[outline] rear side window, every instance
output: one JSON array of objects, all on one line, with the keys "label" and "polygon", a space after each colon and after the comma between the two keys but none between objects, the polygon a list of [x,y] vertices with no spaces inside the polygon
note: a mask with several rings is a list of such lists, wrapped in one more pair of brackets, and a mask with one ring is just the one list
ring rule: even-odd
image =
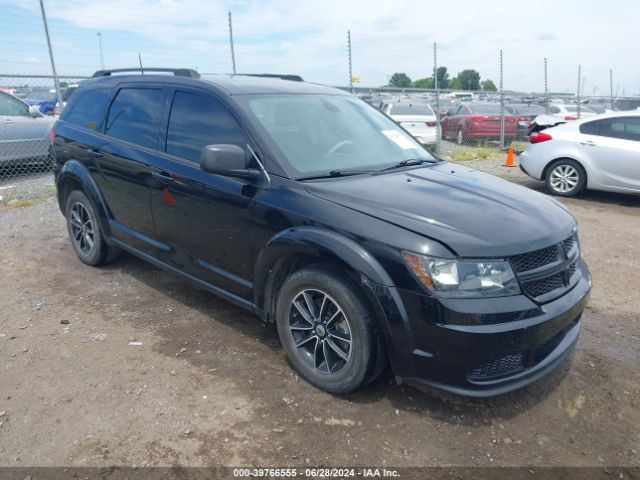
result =
[{"label": "rear side window", "polygon": [[123,88],[118,93],[110,108],[107,121],[105,132],[109,136],[134,143],[149,148],[157,149],[158,127],[162,106],[162,89],[142,88]]},{"label": "rear side window", "polygon": [[101,130],[102,125],[111,96],[111,91],[104,89],[96,89],[77,93],[78,97],[71,106],[63,120],[76,126],[93,130]]},{"label": "rear side window", "polygon": [[171,110],[167,133],[166,152],[170,154],[196,162],[199,162],[201,151],[206,145],[221,144],[236,144],[244,149],[247,143],[246,137],[238,124],[225,107],[213,97],[201,94],[177,91],[175,95]]},{"label": "rear side window", "polygon": [[580,126],[580,132],[584,134],[610,137],[635,141],[640,141],[640,118],[630,117],[626,118],[615,118],[607,119],[586,123]]}]

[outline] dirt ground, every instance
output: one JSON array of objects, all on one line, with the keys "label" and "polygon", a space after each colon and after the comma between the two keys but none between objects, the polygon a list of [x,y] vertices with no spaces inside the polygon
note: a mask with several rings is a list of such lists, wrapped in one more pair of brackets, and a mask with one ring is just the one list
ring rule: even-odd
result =
[{"label": "dirt ground", "polygon": [[[583,254],[593,273],[594,287],[577,348],[571,360],[549,377],[521,391],[492,400],[461,400],[394,385],[388,372],[367,388],[351,396],[335,396],[320,392],[297,377],[287,365],[274,329],[261,324],[257,317],[200,290],[129,255],[122,255],[115,265],[96,269],[83,265],[76,258],[68,240],[63,217],[51,199],[23,208],[0,207],[0,466],[102,466],[106,465],[167,466],[426,466],[640,466],[640,197],[590,193],[564,202],[579,220]],[[515,169],[504,169],[494,161],[467,163],[538,189],[542,188]]]}]

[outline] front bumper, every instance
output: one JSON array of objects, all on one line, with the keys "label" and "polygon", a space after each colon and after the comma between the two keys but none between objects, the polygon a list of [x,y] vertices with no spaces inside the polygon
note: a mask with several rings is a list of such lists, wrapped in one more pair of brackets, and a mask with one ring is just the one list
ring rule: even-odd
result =
[{"label": "front bumper", "polygon": [[539,305],[524,295],[482,299],[440,299],[395,288],[389,289],[385,309],[390,326],[391,359],[397,382],[435,388],[463,396],[486,397],[500,395],[520,388],[546,375],[562,362],[576,343],[581,324],[580,319],[591,289],[591,279],[586,265],[580,260],[581,277],[577,284],[564,295],[551,302]]}]

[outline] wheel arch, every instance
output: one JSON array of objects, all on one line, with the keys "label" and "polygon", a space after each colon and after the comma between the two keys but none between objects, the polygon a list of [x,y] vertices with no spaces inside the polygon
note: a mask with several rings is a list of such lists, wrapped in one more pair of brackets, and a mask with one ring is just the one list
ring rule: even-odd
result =
[{"label": "wheel arch", "polygon": [[109,211],[105,203],[98,187],[86,166],[78,160],[69,160],[63,166],[58,174],[56,182],[58,202],[60,210],[65,214],[65,208],[66,200],[71,191],[78,189],[83,191],[88,197],[92,203],[98,215],[101,228],[106,237],[110,237],[109,216]]},{"label": "wheel arch", "polygon": [[254,270],[254,303],[263,312],[265,321],[273,321],[275,297],[280,287],[289,274],[307,265],[322,263],[336,267],[345,272],[358,286],[381,321],[385,320],[384,312],[370,288],[365,287],[367,283],[388,286],[392,285],[391,278],[376,259],[366,250],[352,239],[338,233],[315,227],[302,227],[285,230],[273,237],[258,254]]},{"label": "wheel arch", "polygon": [[563,155],[555,158],[548,162],[545,166],[542,172],[542,180],[546,181],[548,172],[552,165],[558,161],[563,160],[571,160],[577,163],[582,169],[585,175],[585,181],[586,181],[585,185],[588,185],[589,178],[590,176],[588,171],[583,162],[574,156],[570,155]]}]

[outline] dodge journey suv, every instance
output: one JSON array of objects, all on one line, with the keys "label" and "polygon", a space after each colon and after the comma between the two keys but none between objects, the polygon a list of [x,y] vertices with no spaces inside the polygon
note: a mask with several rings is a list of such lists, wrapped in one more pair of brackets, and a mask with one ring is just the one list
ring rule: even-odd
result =
[{"label": "dodge journey suv", "polygon": [[517,389],[547,374],[568,356],[576,342],[592,280],[581,256],[575,218],[555,200],[487,174],[437,159],[387,116],[344,91],[308,83],[293,75],[219,75],[206,80],[187,69],[145,69],[144,76],[128,70],[100,71],[79,86],[52,132],[58,199],[73,247],[81,261],[93,267],[113,261],[122,249],[257,314],[265,322],[275,323],[287,359],[299,375],[323,391],[349,393],[373,380],[388,362],[397,381],[471,396],[493,396]]}]

